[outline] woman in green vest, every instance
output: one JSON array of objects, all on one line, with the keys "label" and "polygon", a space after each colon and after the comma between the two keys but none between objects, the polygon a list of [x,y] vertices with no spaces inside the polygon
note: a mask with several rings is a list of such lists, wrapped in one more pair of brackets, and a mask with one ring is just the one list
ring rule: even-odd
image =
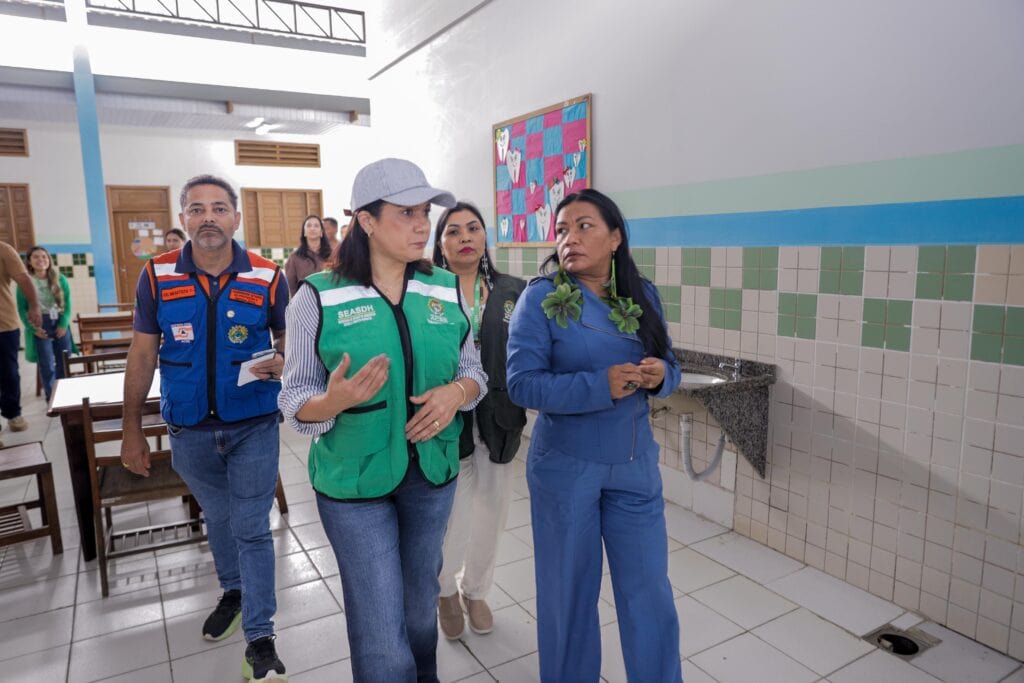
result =
[{"label": "woman in green vest", "polygon": [[452,194],[430,187],[418,166],[401,159],[382,159],[358,172],[351,197],[356,219],[333,269],[307,277],[288,308],[286,363],[279,406],[296,431],[313,436],[308,461],[320,517],[337,559],[343,590],[354,680],[370,683],[436,681],[438,575],[442,560],[442,543],[455,491],[462,421],[457,411],[473,409],[487,388],[455,276],[422,259],[430,233],[429,205],[453,206]]},{"label": "woman in green vest", "polygon": [[526,421],[525,410],[509,402],[506,383],[508,325],[517,301],[525,286],[524,280],[497,271],[487,251],[484,219],[479,210],[469,202],[459,202],[442,214],[436,225],[433,262],[457,274],[463,298],[470,307],[470,320],[488,380],[488,394],[465,420],[461,437],[461,467],[452,515],[445,538],[438,615],[442,633],[453,641],[463,634],[465,622],[460,596],[464,604],[471,630],[478,634],[491,633],[494,623],[486,598],[492,586],[499,541],[507,519],[515,471],[511,464],[518,450]]}]

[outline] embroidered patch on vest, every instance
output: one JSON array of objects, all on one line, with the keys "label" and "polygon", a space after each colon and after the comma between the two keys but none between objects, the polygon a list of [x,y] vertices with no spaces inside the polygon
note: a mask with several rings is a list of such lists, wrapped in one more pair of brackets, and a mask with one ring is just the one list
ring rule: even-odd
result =
[{"label": "embroidered patch on vest", "polygon": [[449,320],[445,314],[444,304],[436,298],[430,298],[427,302],[427,306],[431,313],[427,321],[432,324],[448,324]]},{"label": "embroidered patch on vest", "polygon": [[504,313],[503,317],[503,321],[507,323],[510,322],[515,306],[515,302],[511,300],[506,300],[503,304],[503,309]]},{"label": "embroidered patch on vest", "polygon": [[264,302],[264,296],[261,294],[234,289],[232,289],[229,294],[228,298],[233,301],[237,301],[255,306],[262,307]]},{"label": "embroidered patch on vest", "polygon": [[172,287],[162,290],[161,295],[161,301],[168,301],[185,298],[194,297],[196,294],[196,290],[194,285],[188,285],[184,286]]},{"label": "embroidered patch on vest", "polygon": [[376,314],[376,309],[371,305],[360,305],[351,308],[337,311],[337,323],[345,327],[355,324],[372,320]]},{"label": "embroidered patch on vest", "polygon": [[243,325],[233,325],[228,331],[227,336],[229,341],[235,344],[241,344],[247,340],[249,333],[248,328]]},{"label": "embroidered patch on vest", "polygon": [[172,335],[175,342],[186,342],[190,343],[194,341],[194,331],[191,323],[171,324]]}]

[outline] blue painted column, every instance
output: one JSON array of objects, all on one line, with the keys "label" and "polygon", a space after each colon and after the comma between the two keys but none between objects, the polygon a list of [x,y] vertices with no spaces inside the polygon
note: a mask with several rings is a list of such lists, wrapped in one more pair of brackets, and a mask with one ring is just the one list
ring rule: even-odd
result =
[{"label": "blue painted column", "polygon": [[[83,40],[75,40],[73,59],[73,77],[85,186],[90,234],[93,254],[97,302],[102,303],[118,301],[109,222],[101,155],[99,129],[96,102],[95,84],[88,52]],[[76,27],[75,35],[83,38],[87,30],[84,0],[68,0],[65,4],[68,23]]]}]

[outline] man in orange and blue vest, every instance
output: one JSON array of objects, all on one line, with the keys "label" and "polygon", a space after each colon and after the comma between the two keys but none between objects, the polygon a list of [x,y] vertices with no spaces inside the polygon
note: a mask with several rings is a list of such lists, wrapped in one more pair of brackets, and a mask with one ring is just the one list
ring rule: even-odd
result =
[{"label": "man in orange and blue vest", "polygon": [[278,474],[279,442],[277,398],[283,362],[287,284],[276,264],[246,250],[232,239],[240,224],[236,193],[230,184],[216,176],[202,175],[188,180],[181,191],[179,220],[191,239],[183,248],[153,257],[142,271],[137,288],[133,339],[127,362],[124,398],[124,439],[120,456],[126,469],[148,477],[150,451],[141,428],[141,411],[159,361],[162,415],[168,425],[173,466],[203,508],[208,537],[223,596],[203,625],[203,637],[214,642],[228,638],[241,624],[248,643],[242,665],[243,677],[254,682],[288,680],[274,645],[275,556],[269,522]]}]

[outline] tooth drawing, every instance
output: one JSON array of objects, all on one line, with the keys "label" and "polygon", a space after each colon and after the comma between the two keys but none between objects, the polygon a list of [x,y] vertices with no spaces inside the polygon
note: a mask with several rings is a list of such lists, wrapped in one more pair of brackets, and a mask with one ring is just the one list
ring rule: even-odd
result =
[{"label": "tooth drawing", "polygon": [[561,178],[553,177],[551,183],[549,190],[550,206],[558,206],[564,198],[565,194],[565,187]]},{"label": "tooth drawing", "polygon": [[508,151],[509,143],[510,133],[508,128],[504,128],[496,131],[495,136],[496,149],[499,163],[504,163]]},{"label": "tooth drawing", "polygon": [[531,180],[529,183],[529,188],[530,194],[536,193],[535,192],[537,188],[537,184],[535,180]]},{"label": "tooth drawing", "polygon": [[514,238],[514,242],[528,242],[527,227],[525,218],[520,218],[515,231]]},{"label": "tooth drawing", "polygon": [[564,176],[566,190],[571,193],[572,189],[576,176],[576,167],[566,167],[563,172],[563,178]]},{"label": "tooth drawing", "polygon": [[572,156],[573,160],[573,167],[578,170],[579,164],[581,160],[582,156],[582,152],[574,152]]},{"label": "tooth drawing", "polygon": [[587,139],[585,138],[581,138],[578,142],[578,146],[579,150],[581,153],[586,151],[587,143]]},{"label": "tooth drawing", "polygon": [[499,222],[500,228],[500,233],[502,241],[509,241],[510,221],[508,217],[502,217]]},{"label": "tooth drawing", "polygon": [[519,178],[521,165],[521,158],[522,154],[519,149],[513,147],[508,152],[506,156],[506,161],[508,168],[509,174],[514,184],[519,182]]},{"label": "tooth drawing", "polygon": [[540,206],[536,209],[535,214],[537,229],[537,241],[548,241],[550,229],[550,224],[551,214],[548,205],[545,204]]}]

